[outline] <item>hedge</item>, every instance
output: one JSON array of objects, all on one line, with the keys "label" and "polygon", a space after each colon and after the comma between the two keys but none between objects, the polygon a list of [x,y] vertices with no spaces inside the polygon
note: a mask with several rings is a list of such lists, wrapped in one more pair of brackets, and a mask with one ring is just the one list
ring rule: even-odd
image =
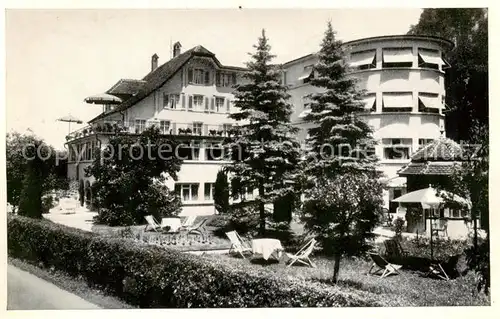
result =
[{"label": "hedge", "polygon": [[8,216],[8,251],[10,256],[46,267],[50,267],[84,279],[91,286],[104,290],[121,298],[130,304],[145,308],[231,307],[282,307],[387,306],[391,304],[374,294],[349,288],[343,288],[292,278],[284,278],[272,273],[245,265],[239,266],[224,264],[223,260],[214,260],[153,246],[149,246],[125,239],[104,237],[80,230],[42,220],[37,220],[16,216]]}]

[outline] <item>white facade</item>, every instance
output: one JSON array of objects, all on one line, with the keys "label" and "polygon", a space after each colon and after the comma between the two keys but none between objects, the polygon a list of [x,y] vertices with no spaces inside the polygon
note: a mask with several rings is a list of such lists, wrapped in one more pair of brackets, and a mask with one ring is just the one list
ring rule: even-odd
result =
[{"label": "white facade", "polygon": [[[446,40],[430,37],[403,35],[405,36],[385,36],[352,41],[344,44],[347,62],[351,68],[350,75],[358,80],[358,87],[365,91],[365,103],[370,112],[362,115],[372,127],[378,144],[375,148],[375,153],[380,160],[380,167],[392,187],[385,198],[387,209],[391,199],[405,192],[405,180],[397,176],[397,171],[410,161],[411,155],[422,145],[441,136],[444,132],[444,106],[445,94],[444,77],[447,64],[442,58],[444,52],[452,48],[452,44]],[[305,139],[308,126],[302,119],[309,109],[306,94],[318,92],[320,89],[311,86],[308,81],[308,76],[314,76],[313,66],[319,60],[314,53],[284,64],[284,82],[290,87],[291,101],[294,106],[292,121],[302,128],[299,138]]]},{"label": "white facade", "polygon": [[[210,215],[215,213],[212,188],[218,172],[223,165],[229,163],[221,158],[213,159],[207,152],[206,145],[219,142],[236,123],[227,116],[234,111],[233,98],[233,84],[243,82],[242,74],[245,70],[241,68],[223,66],[205,53],[199,55],[195,54],[162,85],[132,106],[120,112],[116,112],[90,122],[93,133],[82,134],[88,127],[71,134],[68,143],[70,147],[85,144],[94,148],[107,145],[109,134],[101,132],[96,133],[95,127],[121,122],[129,134],[139,133],[145,128],[151,125],[156,125],[167,135],[175,135],[177,140],[186,144],[194,142],[197,146],[193,158],[184,160],[176,181],[169,179],[166,185],[171,189],[175,189],[179,194],[183,203],[182,215]],[[73,180],[82,180],[86,185],[93,182],[93,177],[86,177],[83,170],[92,163],[92,159],[84,154],[84,158],[77,163],[72,156],[68,164],[68,177]]]}]

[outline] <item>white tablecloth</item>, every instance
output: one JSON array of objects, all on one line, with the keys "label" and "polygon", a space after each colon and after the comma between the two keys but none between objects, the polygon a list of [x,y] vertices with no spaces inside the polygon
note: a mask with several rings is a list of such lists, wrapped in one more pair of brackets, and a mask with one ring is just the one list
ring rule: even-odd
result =
[{"label": "white tablecloth", "polygon": [[170,228],[169,232],[175,232],[179,229],[181,225],[181,221],[180,218],[162,218],[161,225],[161,227],[169,226]]},{"label": "white tablecloth", "polygon": [[277,254],[277,258],[279,258],[281,253],[283,250],[281,243],[278,239],[269,239],[263,238],[265,239],[256,239],[252,240],[252,250],[254,254],[261,254],[265,260],[269,259],[269,257],[275,253]]}]

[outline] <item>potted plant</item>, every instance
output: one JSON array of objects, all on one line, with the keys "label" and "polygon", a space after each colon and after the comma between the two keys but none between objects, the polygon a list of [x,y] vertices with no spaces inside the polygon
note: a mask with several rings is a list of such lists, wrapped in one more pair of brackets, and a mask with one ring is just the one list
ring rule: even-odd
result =
[{"label": "potted plant", "polygon": [[209,132],[211,136],[215,136],[217,131],[215,130],[209,130]]},{"label": "potted plant", "polygon": [[185,128],[185,133],[187,134],[191,134],[192,132],[191,128],[187,128],[186,130]]},{"label": "potted plant", "polygon": [[218,132],[217,130],[217,135],[220,136],[222,136],[224,132],[223,130],[219,130]]},{"label": "potted plant", "polygon": [[85,128],[82,132],[83,136],[86,136],[88,134],[88,130],[86,129]]},{"label": "potted plant", "polygon": [[105,123],[106,131],[107,132],[112,132],[112,125],[109,123]]}]

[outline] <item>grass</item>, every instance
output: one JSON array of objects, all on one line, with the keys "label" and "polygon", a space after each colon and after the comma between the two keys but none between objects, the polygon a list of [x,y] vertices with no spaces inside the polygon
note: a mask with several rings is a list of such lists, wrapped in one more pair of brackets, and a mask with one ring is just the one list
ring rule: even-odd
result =
[{"label": "grass", "polygon": [[8,257],[8,263],[20,269],[28,272],[36,276],[78,296],[89,302],[94,304],[104,309],[134,309],[135,307],[130,305],[115,297],[109,295],[100,290],[90,288],[84,280],[69,276],[59,271],[53,271],[55,270],[41,268],[18,259]]},{"label": "grass", "polygon": [[[403,270],[401,274],[383,278],[366,274],[371,266],[370,262],[360,259],[343,259],[341,262],[338,285],[348,288],[361,290],[377,294],[388,298],[401,300],[401,306],[485,306],[490,305],[489,297],[475,291],[475,276],[471,273],[463,277],[448,281],[431,278],[427,278],[421,273]],[[311,258],[318,268],[312,268],[297,266],[285,267],[283,262],[279,263],[271,261],[265,262],[261,260],[236,258],[228,255],[203,255],[203,258],[219,259],[234,266],[260,267],[284,277],[292,277],[314,282],[320,282],[333,285],[331,278],[333,271],[333,260],[323,257]]]}]

